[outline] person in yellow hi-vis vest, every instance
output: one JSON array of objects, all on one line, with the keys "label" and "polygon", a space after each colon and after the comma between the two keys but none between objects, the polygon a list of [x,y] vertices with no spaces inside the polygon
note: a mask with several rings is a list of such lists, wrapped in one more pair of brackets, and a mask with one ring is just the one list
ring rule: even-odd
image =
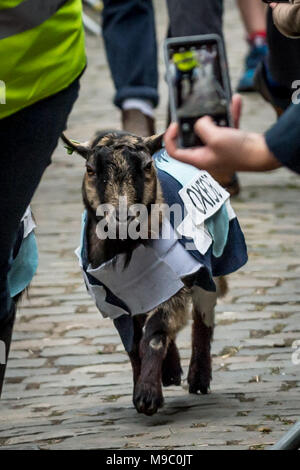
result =
[{"label": "person in yellow hi-vis vest", "polygon": [[0,357],[0,396],[1,393],[15,316],[15,307],[9,277],[20,235],[20,227],[24,229],[24,215],[45,170],[51,161],[51,156],[57,144],[59,137],[66,126],[66,121],[79,92],[79,78],[86,65],[81,0],[0,0],[0,175],[0,344],[5,350],[5,358]]},{"label": "person in yellow hi-vis vest", "polygon": [[182,98],[183,90],[183,82],[185,81],[189,83],[189,87],[188,94],[192,95],[193,92],[194,82],[197,76],[196,72],[200,65],[197,59],[196,54],[192,51],[185,51],[183,52],[178,52],[174,53],[172,59],[176,69],[175,73],[175,77],[177,93],[177,105],[178,109],[182,107],[183,101],[183,96]]}]

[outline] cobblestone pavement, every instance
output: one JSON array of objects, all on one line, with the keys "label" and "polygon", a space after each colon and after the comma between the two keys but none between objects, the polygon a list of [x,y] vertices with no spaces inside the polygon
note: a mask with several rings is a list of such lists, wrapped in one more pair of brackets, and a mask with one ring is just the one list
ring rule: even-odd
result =
[{"label": "cobblestone pavement", "polygon": [[[243,192],[234,204],[247,238],[250,260],[246,267],[230,278],[230,292],[217,307],[217,324],[213,349],[213,372],[212,393],[207,396],[188,395],[185,379],[182,387],[165,389],[166,407],[153,417],[138,416],[131,403],[132,384],[130,364],[111,322],[102,319],[86,292],[73,251],[78,245],[82,205],[80,188],[84,167],[81,157],[68,157],[60,144],[54,156],[54,163],[47,172],[34,200],[33,207],[38,223],[38,239],[40,254],[40,266],[30,291],[30,298],[24,301],[18,315],[0,414],[0,445],[4,449],[139,449],[258,449],[276,441],[299,416],[300,366],[292,363],[293,342],[300,339],[300,238],[299,199],[300,179],[284,170],[268,175],[241,175]],[[97,129],[119,126],[119,115],[110,102],[113,92],[102,45],[97,38],[87,37],[89,68],[82,81],[82,92],[69,121],[69,136],[86,140]],[[226,33],[233,83],[237,82],[246,48],[242,27],[233,1],[226,0]],[[262,131],[274,121],[274,114],[257,95],[245,98],[243,127]],[[190,346],[190,328],[186,328],[178,338],[186,378]],[[157,113],[160,130],[164,127],[167,96],[166,86],[163,82],[163,62],[160,56],[162,101]],[[166,15],[164,2],[156,1],[160,46],[166,29]]]}]

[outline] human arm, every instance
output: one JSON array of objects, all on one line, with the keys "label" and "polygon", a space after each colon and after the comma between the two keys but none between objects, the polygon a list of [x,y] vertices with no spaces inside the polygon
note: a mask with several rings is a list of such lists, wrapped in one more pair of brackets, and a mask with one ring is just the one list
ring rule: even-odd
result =
[{"label": "human arm", "polygon": [[279,31],[284,35],[291,38],[300,38],[300,0],[293,0],[288,4],[279,4],[275,2],[270,5],[273,9],[273,19],[276,26]]}]

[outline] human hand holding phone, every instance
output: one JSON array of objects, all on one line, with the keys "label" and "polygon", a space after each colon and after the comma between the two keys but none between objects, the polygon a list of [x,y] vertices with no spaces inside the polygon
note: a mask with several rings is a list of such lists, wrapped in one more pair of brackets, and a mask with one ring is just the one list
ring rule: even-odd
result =
[{"label": "human hand holding phone", "polygon": [[183,162],[208,171],[209,172],[224,171],[224,167],[229,171],[265,171],[275,169],[280,166],[280,162],[272,155],[267,146],[264,136],[259,134],[245,132],[238,129],[241,110],[241,97],[238,95],[234,95],[232,101],[231,109],[236,129],[217,127],[208,116],[200,119],[195,123],[195,132],[200,135],[204,143],[204,146],[190,149],[182,149],[177,147],[178,128],[178,124],[172,123],[166,132],[164,138],[166,150],[170,156]]}]

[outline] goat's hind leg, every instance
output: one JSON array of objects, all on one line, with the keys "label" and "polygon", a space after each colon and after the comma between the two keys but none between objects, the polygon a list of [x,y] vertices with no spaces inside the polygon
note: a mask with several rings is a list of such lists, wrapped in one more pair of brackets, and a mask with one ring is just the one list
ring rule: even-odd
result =
[{"label": "goat's hind leg", "polygon": [[214,321],[214,310],[217,298],[217,293],[212,292],[208,292],[198,287],[193,287],[193,312],[192,347],[192,355],[189,368],[188,376],[189,392],[196,394],[200,391],[203,394],[207,394],[210,388],[210,382],[212,377],[211,354],[211,342],[213,337]]}]

